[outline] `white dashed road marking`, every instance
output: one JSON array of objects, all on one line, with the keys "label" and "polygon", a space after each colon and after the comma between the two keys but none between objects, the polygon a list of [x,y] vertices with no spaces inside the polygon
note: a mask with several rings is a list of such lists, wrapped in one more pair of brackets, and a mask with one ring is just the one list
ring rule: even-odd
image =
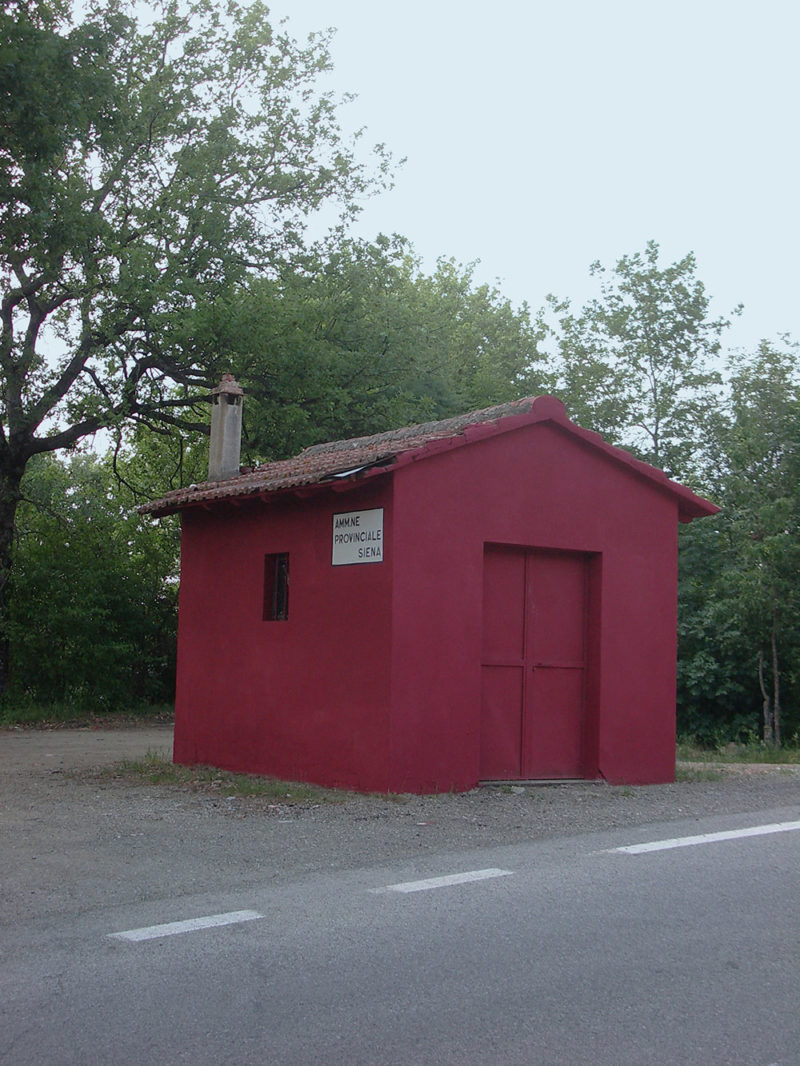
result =
[{"label": "white dashed road marking", "polygon": [[125,931],[107,934],[111,937],[128,941],[140,941],[233,924],[254,920],[263,917],[261,913],[250,910],[242,910],[162,924]]},{"label": "white dashed road marking", "polygon": [[399,883],[372,890],[376,892],[390,892],[411,893],[506,876],[512,875],[512,871],[495,868],[486,869],[463,872],[420,880]]},{"label": "white dashed road marking", "polygon": [[608,849],[614,853],[638,854],[711,843],[747,837],[758,836],[800,830],[800,821],[791,821],[750,827],[741,829],[668,839]]},{"label": "white dashed road marking", "polygon": [[[800,820],[748,827],[741,829],[659,840],[613,848],[610,852],[634,855],[724,841],[800,830]],[[108,934],[111,938],[135,942],[250,921],[264,917],[259,911],[242,910],[161,924]],[[394,892],[408,894],[513,875],[513,871],[497,868],[487,868],[398,883],[371,890],[376,893]]]}]

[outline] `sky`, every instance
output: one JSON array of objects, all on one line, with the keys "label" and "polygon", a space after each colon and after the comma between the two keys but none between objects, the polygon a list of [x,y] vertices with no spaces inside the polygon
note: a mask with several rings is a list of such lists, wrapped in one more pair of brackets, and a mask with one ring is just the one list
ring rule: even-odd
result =
[{"label": "sky", "polygon": [[310,31],[334,27],[333,71],[319,86],[359,97],[341,113],[346,128],[366,127],[365,142],[383,142],[405,164],[397,171],[395,188],[366,203],[355,231],[363,238],[398,232],[409,239],[429,270],[442,255],[466,264],[477,260],[476,280],[493,283],[514,303],[540,308],[549,292],[579,305],[598,292],[588,270],[595,259],[608,267],[655,239],[665,265],[693,252],[715,316],[726,316],[741,302],[745,309],[727,333],[727,345],[746,348],[787,331],[800,341],[800,240],[798,108],[800,101],[800,3],[793,0],[421,0],[273,0],[272,20],[288,17],[287,29],[300,40]]}]

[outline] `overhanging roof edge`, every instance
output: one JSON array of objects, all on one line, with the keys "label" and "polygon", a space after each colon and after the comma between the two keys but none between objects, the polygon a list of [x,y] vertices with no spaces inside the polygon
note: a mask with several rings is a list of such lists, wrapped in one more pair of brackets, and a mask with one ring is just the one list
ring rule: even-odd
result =
[{"label": "overhanging roof edge", "polygon": [[[719,508],[684,485],[671,479],[661,470],[636,458],[624,449],[606,442],[601,436],[570,421],[563,403],[554,396],[541,396],[512,404],[485,409],[486,418],[465,422],[458,418],[342,442],[330,442],[329,452],[322,446],[313,446],[292,459],[279,461],[225,482],[205,483],[171,493],[138,509],[140,513],[159,517],[197,507],[214,507],[227,503],[262,502],[289,494],[308,496],[330,487],[341,492],[357,487],[370,478],[380,476],[433,456],[536,424],[550,424],[661,490],[677,498],[680,521],[716,514]],[[328,470],[299,469],[291,476],[291,468],[305,457],[315,459],[326,454],[341,460]],[[276,468],[295,479],[271,488],[253,481],[254,476]],[[435,429],[458,425],[457,432],[438,436]],[[370,461],[364,462],[352,458],[360,452]],[[492,417],[495,412],[506,411],[510,405],[513,411]],[[419,429],[417,438],[410,432]]]}]

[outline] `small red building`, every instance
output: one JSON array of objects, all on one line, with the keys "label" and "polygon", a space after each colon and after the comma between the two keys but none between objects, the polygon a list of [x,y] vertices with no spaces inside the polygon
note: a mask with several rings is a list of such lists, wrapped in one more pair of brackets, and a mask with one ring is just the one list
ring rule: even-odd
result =
[{"label": "small red building", "polygon": [[[613,783],[665,783],[674,777],[677,562],[677,523],[716,512],[716,506],[568,420],[561,401],[547,396],[513,402],[461,417],[307,449],[295,458],[171,493],[143,509],[155,515],[182,512],[182,551],[174,760],[365,790],[426,792],[472,789],[479,781],[603,778]],[[233,383],[217,398],[239,406],[241,392]]]}]

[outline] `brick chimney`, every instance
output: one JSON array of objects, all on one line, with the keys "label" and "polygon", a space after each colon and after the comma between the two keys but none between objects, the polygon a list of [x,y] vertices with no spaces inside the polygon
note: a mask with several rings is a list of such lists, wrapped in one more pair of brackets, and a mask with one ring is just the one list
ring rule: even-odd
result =
[{"label": "brick chimney", "polygon": [[208,481],[222,481],[239,474],[242,421],[242,403],[243,391],[231,374],[224,374],[219,385],[211,391],[212,404],[208,477]]}]

